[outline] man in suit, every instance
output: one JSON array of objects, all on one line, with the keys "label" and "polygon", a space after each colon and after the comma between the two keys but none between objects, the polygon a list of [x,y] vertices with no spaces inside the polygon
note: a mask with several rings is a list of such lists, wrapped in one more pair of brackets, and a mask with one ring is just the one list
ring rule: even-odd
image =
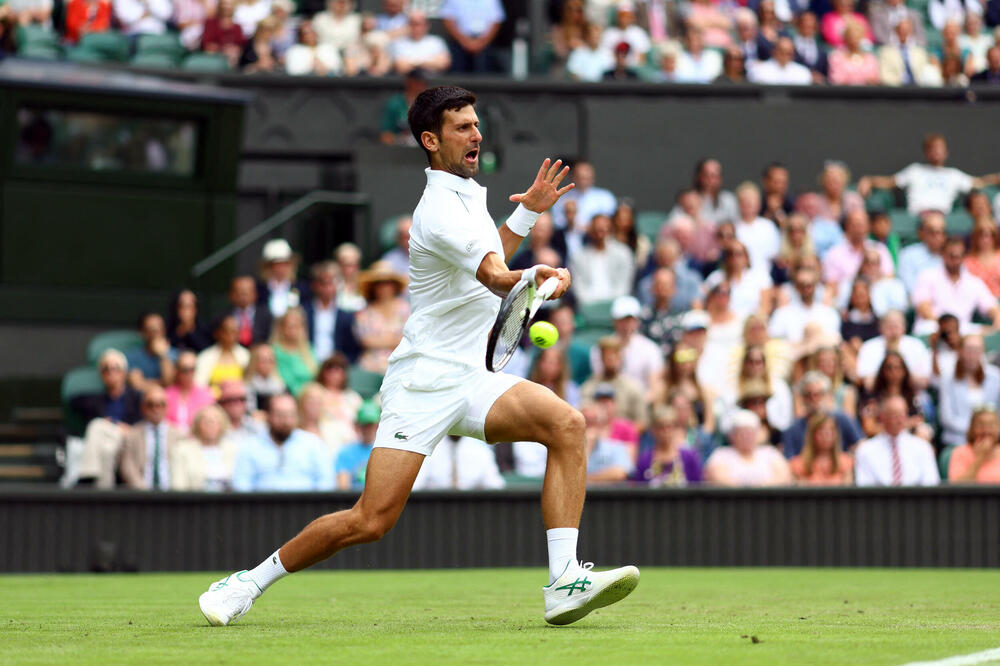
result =
[{"label": "man in suit", "polygon": [[181,432],[166,422],[166,394],[164,388],[151,384],[143,396],[142,405],[143,420],[136,423],[126,436],[122,447],[120,467],[120,472],[124,485],[130,489],[149,490],[170,490],[170,472],[169,455],[182,436]]},{"label": "man in suit", "polygon": [[233,308],[232,312],[237,321],[239,333],[238,338],[241,345],[248,348],[256,343],[265,342],[269,339],[273,322],[273,318],[267,306],[258,307],[256,282],[252,276],[241,275],[233,278],[229,292],[229,300]]},{"label": "man in suit", "polygon": [[298,306],[308,297],[308,286],[305,280],[296,278],[300,256],[294,252],[288,242],[283,239],[273,239],[264,244],[261,260],[261,279],[257,286],[259,306],[269,309],[273,317],[279,318],[290,308]]},{"label": "man in suit", "polygon": [[906,431],[907,407],[905,399],[899,396],[884,398],[880,406],[880,418],[883,428],[883,433],[859,443],[856,453],[855,473],[857,486],[892,486],[935,485],[941,483],[933,450],[929,442]]},{"label": "man in suit", "polygon": [[894,27],[895,43],[886,44],[878,49],[878,60],[880,76],[882,83],[890,86],[928,84],[927,75],[930,58],[927,52],[913,37],[913,22],[908,18],[901,18]]},{"label": "man in suit", "polygon": [[896,35],[894,29],[900,20],[909,19],[913,29],[912,40],[921,47],[926,47],[926,36],[921,15],[917,10],[907,7],[904,0],[883,0],[869,4],[868,15],[874,38],[877,44],[895,44]]},{"label": "man in suit", "polygon": [[308,333],[316,358],[321,361],[327,359],[336,351],[342,352],[352,363],[356,362],[361,349],[354,332],[354,314],[338,308],[336,303],[338,270],[336,264],[330,260],[314,264],[311,270],[311,297],[302,304],[306,314]]},{"label": "man in suit", "polygon": [[105,390],[101,393],[79,395],[70,400],[70,408],[87,424],[82,452],[75,476],[81,482],[92,483],[100,488],[113,488],[115,483],[115,472],[124,437],[129,431],[129,426],[139,421],[142,415],[140,407],[141,395],[126,382],[128,365],[125,355],[116,349],[108,349],[99,356],[98,368]]},{"label": "man in suit", "polygon": [[987,83],[995,85],[1000,84],[1000,46],[993,46],[988,50],[986,55],[987,61],[987,69],[975,74],[970,78],[970,82],[975,83]]}]

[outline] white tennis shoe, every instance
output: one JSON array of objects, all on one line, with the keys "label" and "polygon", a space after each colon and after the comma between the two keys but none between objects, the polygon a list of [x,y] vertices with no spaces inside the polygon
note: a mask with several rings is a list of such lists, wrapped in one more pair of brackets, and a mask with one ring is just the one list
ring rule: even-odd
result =
[{"label": "white tennis shoe", "polygon": [[616,603],[630,594],[638,585],[640,574],[636,566],[627,566],[603,572],[592,572],[593,563],[579,563],[571,561],[558,579],[542,589],[545,602],[545,621],[554,625],[564,625],[572,623],[582,618],[594,610]]},{"label": "white tennis shoe", "polygon": [[213,626],[223,626],[231,624],[248,612],[254,602],[262,593],[258,585],[249,577],[248,572],[244,570],[230,575],[212,584],[208,590],[199,597],[199,606],[206,620]]}]

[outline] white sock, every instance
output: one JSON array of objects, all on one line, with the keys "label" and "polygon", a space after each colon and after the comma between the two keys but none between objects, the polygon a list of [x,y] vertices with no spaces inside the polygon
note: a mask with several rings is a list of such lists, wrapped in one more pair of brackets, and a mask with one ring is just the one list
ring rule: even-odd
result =
[{"label": "white sock", "polygon": [[278,549],[255,568],[249,571],[249,575],[257,584],[262,592],[275,582],[288,574],[281,561]]},{"label": "white sock", "polygon": [[550,577],[550,584],[556,580],[564,571],[569,563],[576,560],[578,533],[578,528],[554,528],[546,531],[548,546]]}]

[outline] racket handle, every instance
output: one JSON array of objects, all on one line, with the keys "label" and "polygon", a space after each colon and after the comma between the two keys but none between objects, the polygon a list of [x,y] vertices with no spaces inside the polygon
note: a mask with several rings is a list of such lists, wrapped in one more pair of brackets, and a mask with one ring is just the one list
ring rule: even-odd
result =
[{"label": "racket handle", "polygon": [[543,282],[538,288],[535,296],[542,300],[548,300],[555,292],[559,285],[559,277],[550,277]]}]

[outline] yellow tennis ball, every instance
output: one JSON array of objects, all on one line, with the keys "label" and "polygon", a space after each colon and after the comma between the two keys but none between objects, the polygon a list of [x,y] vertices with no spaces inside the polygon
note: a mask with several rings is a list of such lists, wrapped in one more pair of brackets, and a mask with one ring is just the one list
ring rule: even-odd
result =
[{"label": "yellow tennis ball", "polygon": [[529,335],[534,345],[541,348],[548,348],[552,346],[557,342],[559,335],[555,326],[547,321],[538,321],[531,325],[529,331]]}]

